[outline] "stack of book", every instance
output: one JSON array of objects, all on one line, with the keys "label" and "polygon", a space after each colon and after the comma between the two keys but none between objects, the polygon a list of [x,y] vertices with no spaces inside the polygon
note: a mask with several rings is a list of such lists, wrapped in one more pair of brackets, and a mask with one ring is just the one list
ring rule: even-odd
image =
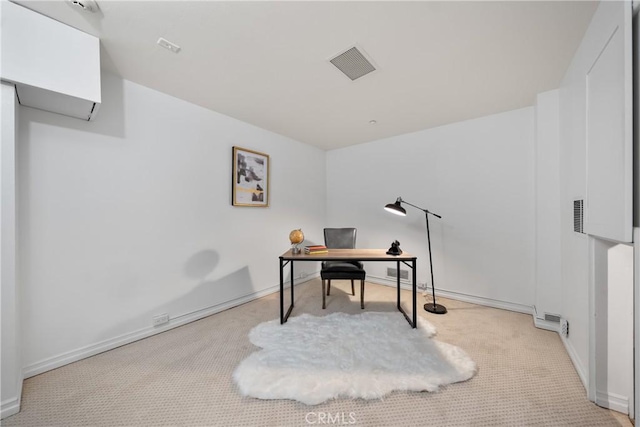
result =
[{"label": "stack of book", "polygon": [[305,246],[305,253],[308,254],[315,254],[328,253],[328,249],[326,246],[322,245],[313,245],[311,246]]}]

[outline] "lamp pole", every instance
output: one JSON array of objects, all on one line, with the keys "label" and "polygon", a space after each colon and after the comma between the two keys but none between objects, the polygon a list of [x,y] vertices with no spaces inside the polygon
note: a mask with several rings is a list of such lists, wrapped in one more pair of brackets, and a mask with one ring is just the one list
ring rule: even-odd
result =
[{"label": "lamp pole", "polygon": [[402,202],[409,205],[424,212],[426,221],[426,229],[428,245],[430,269],[432,288],[432,293],[433,303],[427,303],[424,305],[424,309],[429,312],[436,314],[443,314],[447,313],[446,307],[436,303],[435,292],[435,286],[433,270],[432,255],[430,240],[429,218],[428,218],[429,214],[433,215],[438,218],[441,218],[441,216],[405,201],[399,196],[394,204],[388,204],[385,209],[394,213],[402,215],[406,215],[406,211],[401,206]]},{"label": "lamp pole", "polygon": [[[424,309],[429,312],[436,314],[445,314],[448,310],[444,306],[436,303],[435,294],[435,285],[433,272],[432,253],[431,249],[430,238],[429,223],[428,216],[430,212],[424,209],[425,213],[427,234],[428,246],[429,253],[430,269],[432,288],[433,304],[427,303],[424,305]],[[435,217],[441,218],[441,216],[432,213]]]}]

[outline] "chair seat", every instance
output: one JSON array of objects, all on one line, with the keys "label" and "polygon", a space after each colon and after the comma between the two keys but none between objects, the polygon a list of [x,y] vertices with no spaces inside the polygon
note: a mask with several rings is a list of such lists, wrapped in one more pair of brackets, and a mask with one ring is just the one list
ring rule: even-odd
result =
[{"label": "chair seat", "polygon": [[366,276],[366,271],[358,266],[351,263],[337,262],[327,262],[321,272],[321,278],[326,280],[337,279],[347,280],[351,279],[358,280],[364,280]]}]

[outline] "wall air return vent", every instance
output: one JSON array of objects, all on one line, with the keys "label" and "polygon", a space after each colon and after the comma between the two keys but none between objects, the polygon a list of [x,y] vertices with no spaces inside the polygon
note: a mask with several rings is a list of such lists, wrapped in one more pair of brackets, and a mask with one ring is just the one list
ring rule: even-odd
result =
[{"label": "wall air return vent", "polygon": [[560,323],[561,319],[561,316],[556,314],[553,314],[545,313],[544,317],[545,321]]},{"label": "wall air return vent", "polygon": [[[395,268],[389,268],[388,266],[387,270],[387,274],[386,272],[387,277],[397,278],[397,269]],[[403,280],[408,280],[409,278],[409,272],[408,270],[400,269],[400,279]]]},{"label": "wall air return vent", "polygon": [[574,218],[574,232],[580,233],[584,233],[584,200],[573,200],[574,208],[573,206]]},{"label": "wall air return vent", "polygon": [[353,47],[334,57],[334,58],[329,61],[353,81],[376,70],[376,69],[357,47]]}]

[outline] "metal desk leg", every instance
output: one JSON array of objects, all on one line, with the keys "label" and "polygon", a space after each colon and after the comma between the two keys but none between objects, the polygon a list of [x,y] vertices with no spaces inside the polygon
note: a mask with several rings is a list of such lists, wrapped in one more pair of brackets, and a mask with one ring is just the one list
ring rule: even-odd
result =
[{"label": "metal desk leg", "polygon": [[[293,290],[294,285],[293,272],[293,261],[289,260],[285,263],[283,263],[283,259],[281,257],[280,262],[280,323],[282,324],[286,322],[293,308],[294,291]],[[284,283],[283,270],[287,263],[290,263],[291,273],[291,302],[289,307],[286,313],[284,313]]]},{"label": "metal desk leg", "polygon": [[417,312],[416,308],[417,304],[417,284],[416,282],[417,278],[416,267],[416,263],[415,258],[412,262],[412,292],[413,318],[413,322],[412,327],[415,328],[417,327]]},{"label": "metal desk leg", "polygon": [[400,311],[401,309],[401,301],[400,282],[400,261],[397,261],[396,271],[397,273],[397,307]]},{"label": "metal desk leg", "polygon": [[284,289],[283,278],[283,269],[284,267],[283,260],[280,256],[280,263],[279,261],[280,267],[280,323],[283,324],[284,322],[284,300],[283,293]]},{"label": "metal desk leg", "polygon": [[291,307],[295,306],[294,305],[294,264],[292,260],[291,263],[290,269],[291,279],[291,291],[290,289],[291,295]]},{"label": "metal desk leg", "polygon": [[406,261],[401,261],[406,265],[412,269],[412,303],[411,303],[413,311],[411,319],[401,306],[400,301],[401,297],[400,290],[400,261],[397,262],[397,269],[398,273],[397,278],[397,307],[399,311],[403,314],[405,318],[412,328],[417,328],[417,313],[416,309],[417,301],[417,282],[416,261],[412,259],[412,263],[410,264]]}]

